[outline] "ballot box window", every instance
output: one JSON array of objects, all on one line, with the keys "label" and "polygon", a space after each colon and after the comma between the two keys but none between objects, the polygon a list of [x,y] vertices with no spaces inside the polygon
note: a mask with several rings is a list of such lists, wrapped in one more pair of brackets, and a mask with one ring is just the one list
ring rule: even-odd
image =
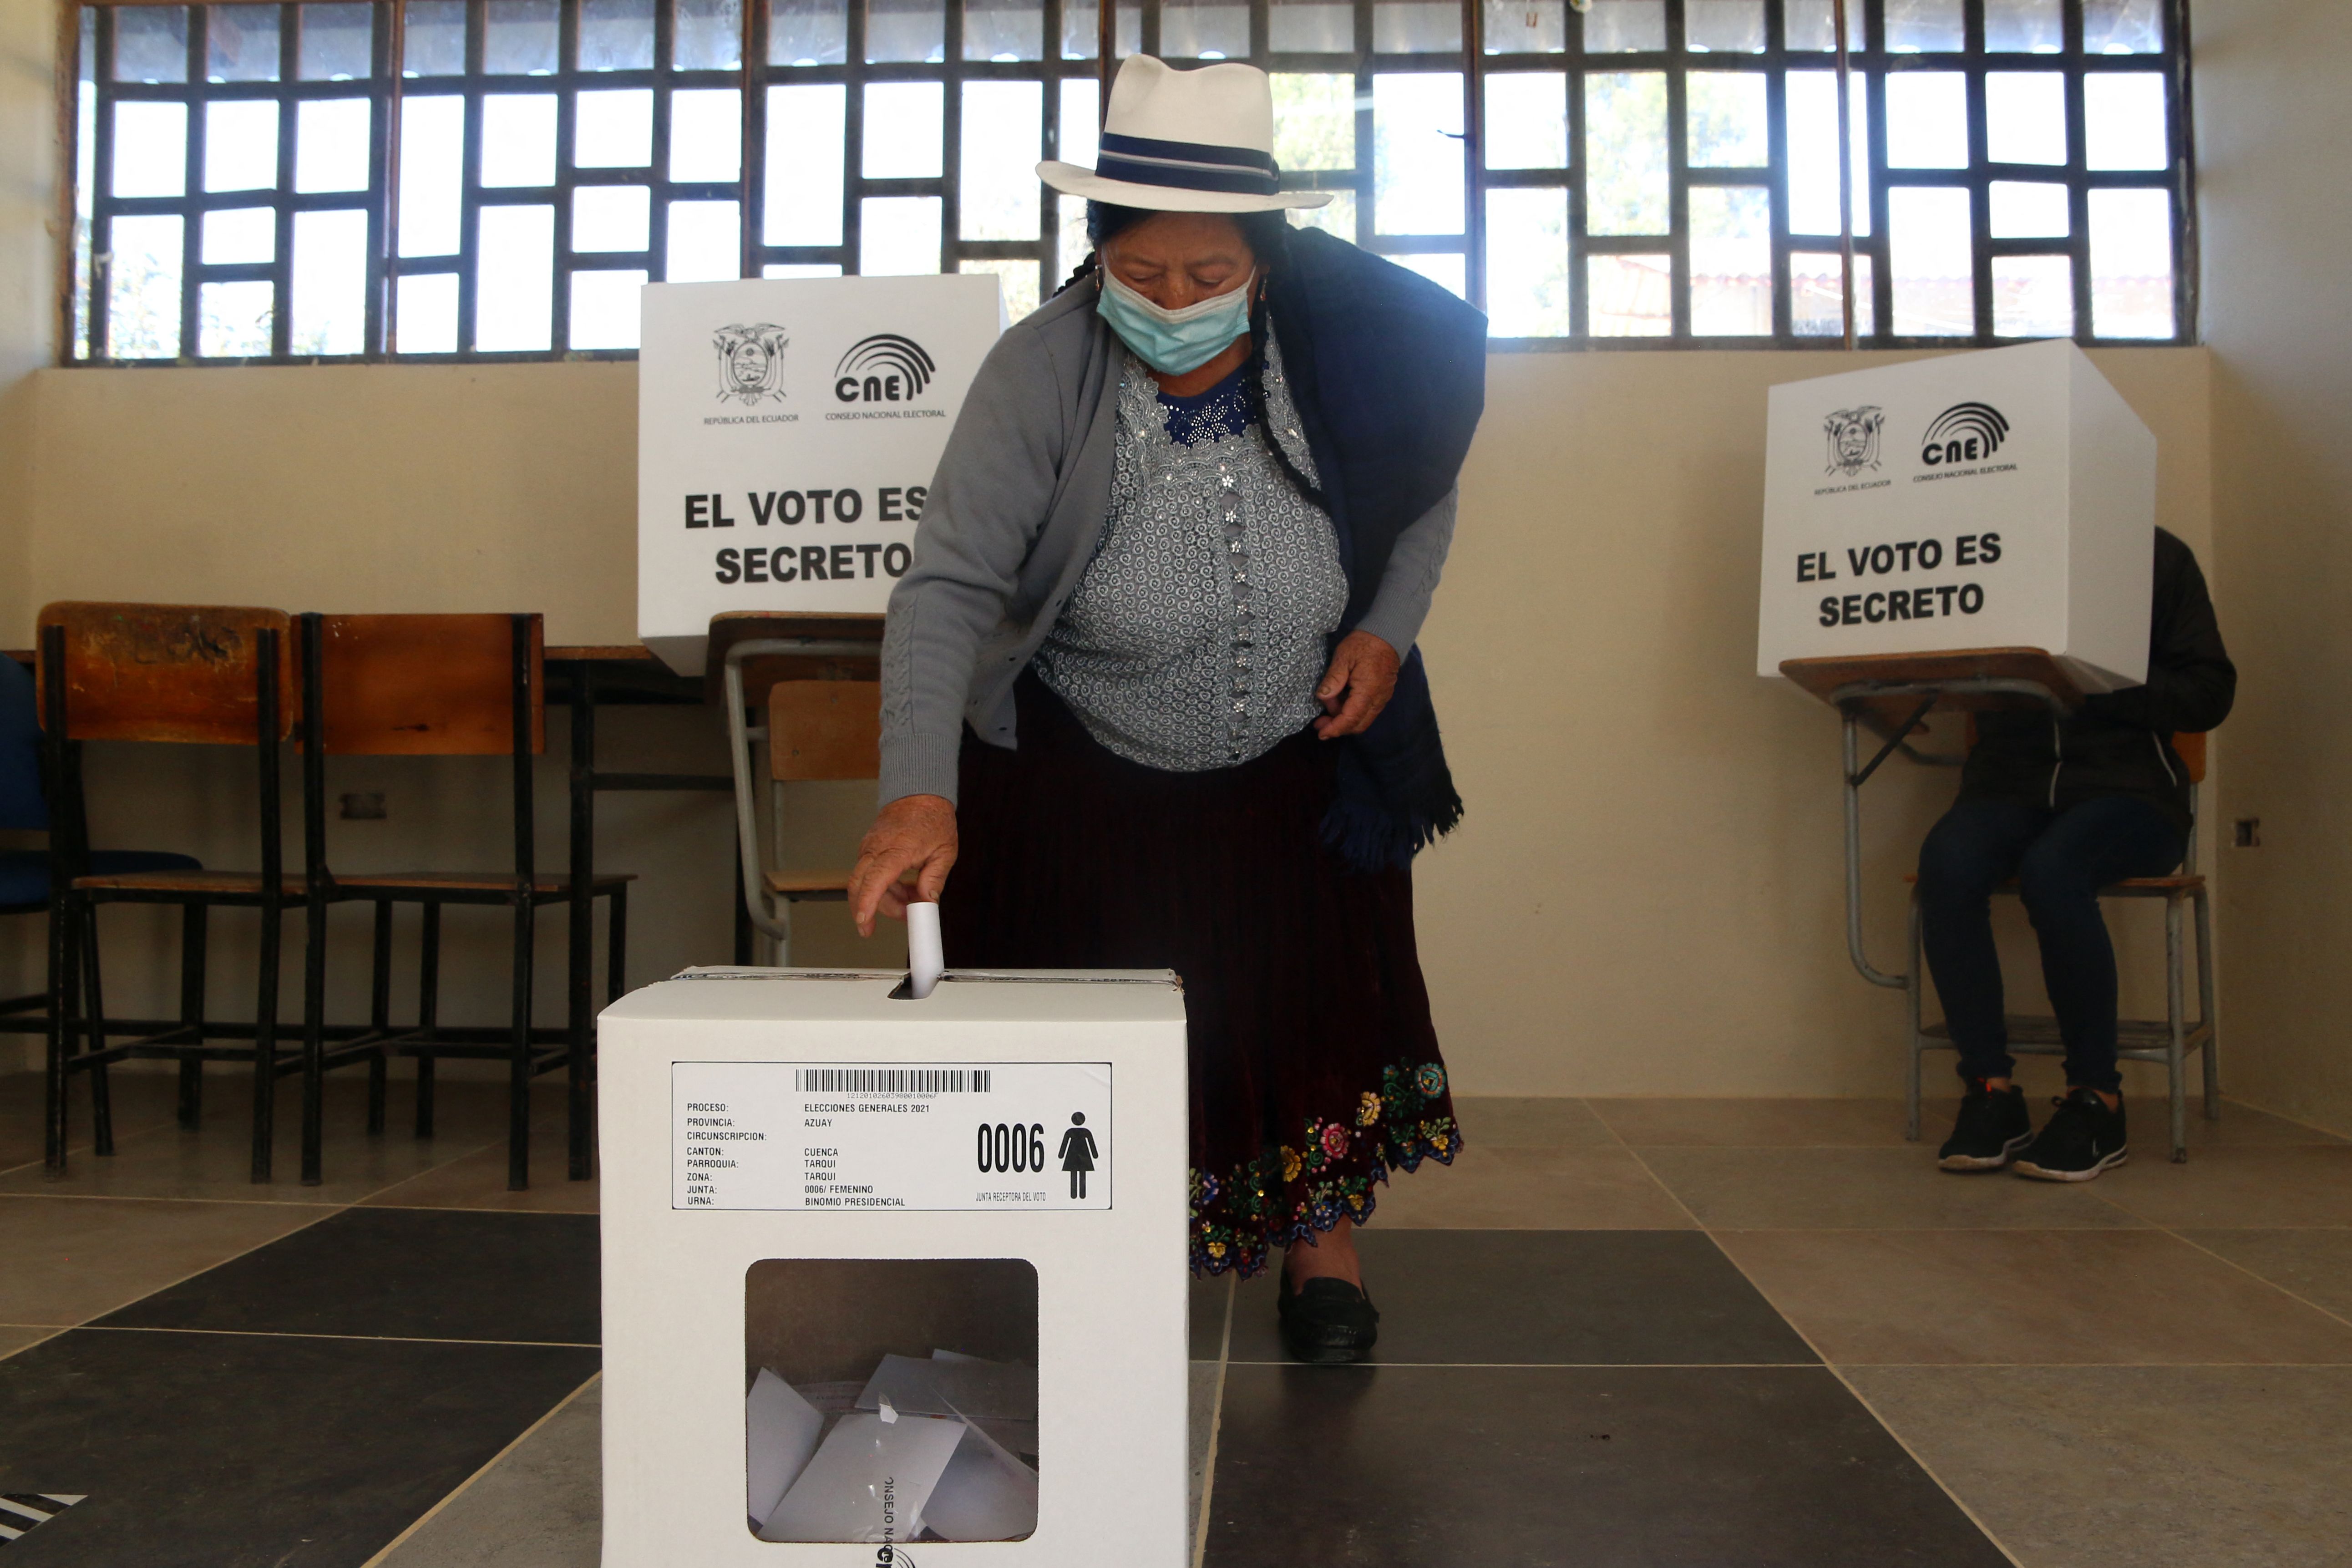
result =
[{"label": "ballot box window", "polygon": [[66,360],[95,363],[618,357],[635,352],[637,288],[646,281],[953,271],[995,274],[1013,319],[1042,303],[1087,256],[1082,207],[1034,178],[1039,158],[1092,163],[1100,108],[1098,41],[1187,63],[1244,58],[1271,73],[1284,184],[1333,197],[1293,216],[1421,272],[1486,309],[1498,347],[1834,346],[1848,323],[1871,345],[1984,343],[2069,333],[2085,342],[2184,342],[2193,331],[2185,0],[1844,0],[1843,54],[1832,0],[337,0],[320,4],[81,4],[74,13],[76,88],[59,105],[77,208],[59,258],[72,279]]},{"label": "ballot box window", "polygon": [[747,1530],[764,1542],[910,1543],[1021,1540],[1034,1531],[1039,1484],[1038,1275],[1027,1260],[993,1258],[849,1259],[777,1258],[755,1262],[745,1271],[743,1447]]}]

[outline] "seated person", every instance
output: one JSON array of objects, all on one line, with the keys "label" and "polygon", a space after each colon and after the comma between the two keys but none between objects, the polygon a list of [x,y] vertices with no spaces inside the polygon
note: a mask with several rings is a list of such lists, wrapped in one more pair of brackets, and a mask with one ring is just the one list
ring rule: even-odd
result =
[{"label": "seated person", "polygon": [[[2117,1060],[2117,970],[2097,890],[2119,879],[2168,874],[2185,856],[2192,784],[2169,737],[2215,728],[2231,710],[2236,682],[2200,569],[2188,546],[2158,528],[2147,683],[2086,699],[2077,714],[2061,721],[2040,710],[1981,713],[1957,802],[1924,841],[1917,884],[1925,952],[1959,1059],[1965,1092],[1955,1131],[1939,1152],[1942,1169],[1971,1173],[2015,1164],[2016,1173],[2047,1180],[2088,1181],[2128,1156]],[[2007,1047],[2002,983],[1990,924],[1990,894],[2012,876],[2037,935],[2047,991],[2063,1036],[2068,1092],[2037,1136]]]}]

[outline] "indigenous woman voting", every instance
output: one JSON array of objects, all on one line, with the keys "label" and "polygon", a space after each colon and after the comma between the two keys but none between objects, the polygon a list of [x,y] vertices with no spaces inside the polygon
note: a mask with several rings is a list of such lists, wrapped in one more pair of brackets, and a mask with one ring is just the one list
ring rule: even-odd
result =
[{"label": "indigenous woman voting", "polygon": [[1284,216],[1330,198],[1280,187],[1268,78],[1240,63],[1182,70],[1138,56],[1119,68],[1093,171],[1051,161],[1037,167],[1054,189],[1086,198],[1092,254],[1054,300],[1003,334],[974,381],[938,470],[908,570],[890,598],[883,658],[881,809],[863,845],[849,896],[861,931],[913,899],[940,899],[949,952],[977,967],[1172,967],[1186,985],[1191,1088],[1192,1267],[1255,1275],[1281,1254],[1280,1324],[1292,1355],[1313,1362],[1360,1360],[1378,1332],[1352,1237],[1391,1173],[1453,1158],[1461,1142],[1415,947],[1410,862],[1460,817],[1416,641],[1451,542],[1457,474],[1483,408],[1485,318],[1435,283]]}]

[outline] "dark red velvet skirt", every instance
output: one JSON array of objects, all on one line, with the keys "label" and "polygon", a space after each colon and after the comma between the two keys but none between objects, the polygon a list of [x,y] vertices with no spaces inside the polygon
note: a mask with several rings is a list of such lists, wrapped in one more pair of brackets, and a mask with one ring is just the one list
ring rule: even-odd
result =
[{"label": "dark red velvet skirt", "polygon": [[1167,773],[1121,759],[1098,744],[1033,674],[1017,686],[1019,750],[989,746],[966,731],[961,763],[961,855],[941,908],[947,952],[959,968],[1173,968],[1184,982],[1190,1047],[1192,1265],[1196,1272],[1255,1274],[1293,1240],[1372,1215],[1375,1185],[1430,1157],[1450,1164],[1460,1140],[1415,948],[1410,870],[1358,873],[1323,846],[1318,830],[1334,787],[1332,749],[1306,731],[1244,765],[1197,773]]}]

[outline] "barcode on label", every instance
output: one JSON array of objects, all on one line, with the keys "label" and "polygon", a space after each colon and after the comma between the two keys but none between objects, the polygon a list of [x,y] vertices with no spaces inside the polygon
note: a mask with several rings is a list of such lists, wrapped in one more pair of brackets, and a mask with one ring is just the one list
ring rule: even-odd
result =
[{"label": "barcode on label", "polygon": [[797,1089],[803,1092],[834,1093],[991,1093],[992,1072],[988,1069],[822,1068],[796,1068]]}]

